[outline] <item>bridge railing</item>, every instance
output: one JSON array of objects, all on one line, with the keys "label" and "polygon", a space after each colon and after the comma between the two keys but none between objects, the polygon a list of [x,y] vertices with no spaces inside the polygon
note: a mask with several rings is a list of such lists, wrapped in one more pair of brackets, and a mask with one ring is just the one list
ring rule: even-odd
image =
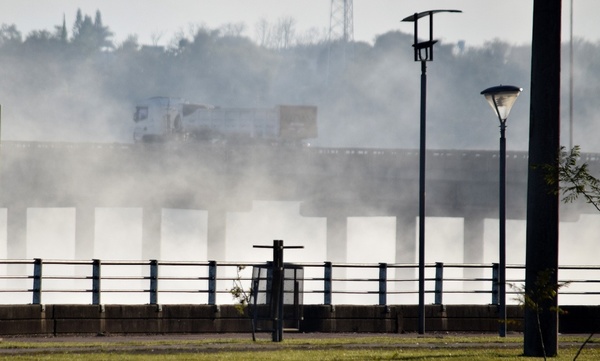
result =
[{"label": "bridge railing", "polygon": [[[230,290],[237,284],[250,290],[252,266],[258,263],[230,262],[179,262],[154,260],[144,261],[111,261],[93,260],[83,261],[34,259],[30,260],[0,260],[0,304],[40,304],[45,303],[90,304],[222,304],[235,302]],[[302,267],[304,271],[303,296],[305,304],[374,304],[385,305],[418,303],[418,264],[357,264],[324,262],[320,263],[294,263],[294,267]],[[426,304],[498,304],[498,264],[445,264],[439,262],[425,265],[425,282]],[[559,304],[573,304],[593,305],[600,304],[600,266],[561,266],[559,270],[559,282],[568,284],[560,290]],[[523,290],[525,269],[523,265],[507,265],[507,303],[516,304]]]}]

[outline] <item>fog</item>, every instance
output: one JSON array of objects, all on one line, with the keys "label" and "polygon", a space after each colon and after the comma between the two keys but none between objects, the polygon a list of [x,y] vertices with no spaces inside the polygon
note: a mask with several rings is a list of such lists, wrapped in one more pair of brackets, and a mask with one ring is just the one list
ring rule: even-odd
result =
[{"label": "fog", "polygon": [[[260,263],[271,259],[272,253],[267,249],[254,249],[252,245],[270,245],[273,239],[284,239],[285,245],[303,246],[304,249],[285,250],[285,260],[289,262],[308,263],[321,263],[327,259],[325,250],[326,232],[325,220],[321,218],[308,218],[298,215],[298,202],[255,202],[251,212],[231,212],[227,220],[227,245],[226,260],[245,263]],[[28,244],[26,258],[63,259],[75,259],[74,234],[74,208],[30,208],[28,212]],[[92,257],[104,260],[140,260],[142,252],[141,231],[141,209],[102,209],[96,209],[95,246]],[[163,214],[163,227],[161,237],[161,261],[206,261],[206,211],[164,209]],[[347,262],[352,264],[379,263],[394,263],[395,246],[394,217],[351,217],[348,222],[348,245]],[[579,221],[561,223],[560,265],[597,265],[597,240],[600,224],[596,215],[583,215]],[[426,224],[426,262],[463,263],[463,239],[462,218],[428,218]],[[507,264],[523,264],[525,260],[525,221],[507,221]],[[483,264],[498,262],[498,220],[488,218],[485,222]],[[147,294],[107,294],[102,297],[104,303],[147,303]],[[89,303],[89,295],[47,293],[43,302]],[[165,294],[160,296],[160,303],[196,302],[207,303],[205,295],[181,295]],[[334,303],[376,303],[376,296],[354,295],[334,295]],[[103,271],[103,276],[148,275],[145,268],[127,270],[110,266]],[[145,281],[126,285],[105,280],[105,288],[147,288]],[[377,271],[348,270],[345,277],[377,277]],[[162,276],[189,275],[190,267],[183,269],[171,269]],[[391,302],[416,302],[416,294],[393,298],[389,296]],[[306,294],[305,303],[322,303],[322,295]],[[321,269],[306,269],[306,277],[322,277]],[[470,296],[470,302],[489,303],[489,296]],[[231,296],[221,294],[216,298],[220,304],[232,302]],[[72,267],[64,266],[59,275],[78,274]],[[462,277],[462,271],[446,270],[446,277]],[[366,285],[337,285],[343,290],[364,288]],[[564,270],[560,276],[566,279],[581,276]],[[509,270],[508,279],[518,279],[523,274]],[[446,303],[457,302],[459,296],[449,295],[445,297]],[[30,295],[24,294],[17,297],[24,303],[30,302]],[[6,244],[6,233],[2,232],[1,246]],[[460,287],[451,283],[444,287],[449,290]],[[580,286],[570,286],[570,291],[582,290]],[[228,272],[220,277],[235,277],[234,273]],[[177,287],[185,288],[187,284],[179,282]],[[516,300],[512,296],[507,302],[514,304]],[[58,266],[52,266],[50,273],[55,272]],[[426,302],[434,302],[431,294]],[[393,290],[398,286],[389,285],[389,289]],[[88,283],[80,288],[89,288]],[[71,287],[77,284],[72,280]],[[50,282],[46,287],[53,288]],[[5,252],[0,258],[6,258]],[[187,285],[193,288],[191,281]]]},{"label": "fog", "polygon": [[[97,143],[132,143],[133,123],[132,116],[136,102],[155,95],[180,96],[190,100],[225,107],[272,107],[278,104],[308,104],[318,106],[319,137],[310,141],[316,147],[411,149],[418,148],[419,84],[420,65],[412,60],[412,35],[396,32],[381,34],[373,44],[353,43],[353,58],[347,64],[336,57],[340,44],[334,44],[333,50],[321,39],[278,47],[259,45],[251,39],[226,33],[221,29],[196,29],[192,34],[180,34],[167,49],[141,45],[132,37],[127,43],[86,47],[74,41],[75,33],[60,41],[51,31],[22,35],[5,24],[0,33],[0,102],[2,106],[2,141]],[[515,84],[525,89],[510,115],[507,133],[509,150],[527,150],[528,128],[530,47],[492,40],[481,47],[472,47],[442,42],[436,45],[436,60],[428,64],[428,149],[497,150],[499,134],[497,120],[479,91],[497,84]],[[286,262],[322,262],[333,256],[326,253],[326,218],[300,216],[300,201],[270,201],[255,199],[249,211],[228,210],[226,221],[226,253],[224,262],[262,262],[270,259],[271,253],[252,245],[270,245],[276,238],[305,249],[285,251]],[[573,141],[585,152],[600,152],[598,115],[594,89],[600,85],[599,44],[576,40]],[[94,249],[88,253],[102,260],[142,260],[142,209],[105,207],[100,203],[95,210]],[[37,208],[31,204],[27,212],[27,237],[26,258],[75,259],[75,208],[63,207]],[[165,206],[162,211],[160,260],[207,261],[207,210],[171,209]],[[381,217],[349,217],[346,260],[350,263],[395,263],[395,216]],[[592,208],[576,222],[561,223],[560,264],[597,265],[599,219]],[[463,263],[463,218],[427,218],[426,223],[426,262]],[[525,259],[525,221],[510,220],[507,224],[507,263],[522,264]],[[483,263],[497,262],[498,219],[485,219]],[[6,209],[0,215],[0,258],[7,258]],[[563,124],[567,119],[567,73],[563,74]],[[174,181],[183,181],[191,170],[182,168],[182,173],[169,176]],[[125,196],[116,189],[105,191],[115,200]],[[567,140],[570,128],[563,126],[562,137]],[[64,182],[79,183],[63,174]],[[99,171],[109,165],[93,164]],[[20,192],[13,189],[1,192]]]},{"label": "fog", "polygon": [[[321,262],[326,260],[325,240],[326,226],[324,218],[307,218],[299,215],[297,202],[255,202],[252,212],[231,212],[227,219],[227,259],[232,261],[251,262],[269,260],[272,256],[269,251],[253,249],[253,245],[271,245],[274,239],[284,239],[285,245],[304,246],[303,250],[291,250],[284,255],[287,262]],[[75,208],[29,208],[28,213],[28,233],[27,258],[66,259],[75,259]],[[116,260],[141,260],[141,209],[120,209],[98,208],[96,212],[96,239],[93,258]],[[163,209],[161,259],[175,261],[206,261],[206,211]],[[350,217],[348,223],[348,250],[347,259],[349,263],[394,263],[395,241],[395,217]],[[561,222],[561,265],[597,265],[597,236],[600,226],[596,215],[584,215],[576,222]],[[426,218],[426,262],[463,263],[463,239],[462,218]],[[507,220],[507,264],[525,264],[525,221]],[[498,219],[487,219],[485,223],[483,263],[497,262]],[[6,210],[2,214],[2,253],[0,258],[6,258]]]}]

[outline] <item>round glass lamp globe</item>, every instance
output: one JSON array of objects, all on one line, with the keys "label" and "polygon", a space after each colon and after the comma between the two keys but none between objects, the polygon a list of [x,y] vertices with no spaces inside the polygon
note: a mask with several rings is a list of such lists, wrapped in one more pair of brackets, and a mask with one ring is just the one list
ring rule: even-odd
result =
[{"label": "round glass lamp globe", "polygon": [[501,85],[488,88],[482,91],[481,93],[486,99],[501,121],[505,121],[507,119],[511,109],[519,95],[523,89],[519,87],[508,85]]}]

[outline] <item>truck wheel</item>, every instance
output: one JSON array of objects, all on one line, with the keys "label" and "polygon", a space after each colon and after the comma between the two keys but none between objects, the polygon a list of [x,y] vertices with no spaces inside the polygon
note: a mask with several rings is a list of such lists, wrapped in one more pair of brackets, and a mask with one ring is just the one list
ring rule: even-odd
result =
[{"label": "truck wheel", "polygon": [[174,129],[176,132],[180,132],[182,129],[182,124],[181,119],[179,115],[178,114],[174,121],[173,125]]}]

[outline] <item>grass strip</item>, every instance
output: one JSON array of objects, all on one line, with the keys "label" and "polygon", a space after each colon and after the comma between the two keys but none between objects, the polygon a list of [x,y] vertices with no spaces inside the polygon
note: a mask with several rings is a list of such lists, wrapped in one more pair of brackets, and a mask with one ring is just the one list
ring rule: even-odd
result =
[{"label": "grass strip", "polygon": [[[522,356],[522,336],[514,336],[503,338],[492,336],[462,336],[416,337],[401,335],[403,336],[380,336],[320,338],[289,338],[280,343],[275,343],[262,339],[256,342],[246,339],[215,338],[211,339],[185,340],[96,341],[68,342],[46,341],[22,342],[17,339],[10,339],[0,342],[0,360],[83,360],[87,361],[106,360],[268,360],[284,361],[289,360],[318,361],[337,360],[467,360],[471,361],[486,360],[520,360],[529,359]],[[580,345],[587,338],[583,336],[562,336],[560,340],[559,356],[552,360],[572,360]],[[600,339],[594,338],[585,348],[578,360],[600,360]]]}]

